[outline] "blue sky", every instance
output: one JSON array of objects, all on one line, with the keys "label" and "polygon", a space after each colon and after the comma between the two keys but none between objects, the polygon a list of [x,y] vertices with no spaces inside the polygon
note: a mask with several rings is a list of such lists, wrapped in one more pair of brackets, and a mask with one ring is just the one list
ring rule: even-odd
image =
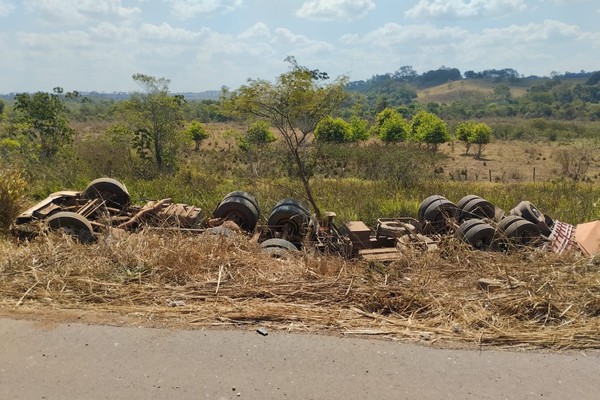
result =
[{"label": "blue sky", "polygon": [[600,70],[600,3],[596,0],[21,0],[0,0],[0,93],[31,91],[50,91],[58,85],[67,90],[112,92],[138,90],[131,77],[136,72],[170,79],[172,92],[219,90],[222,85],[236,89],[249,78],[271,79],[288,70],[283,58],[293,54],[300,64],[328,72],[330,76],[348,75],[351,80],[362,80],[409,65],[420,73],[443,66],[476,71],[493,68],[515,68],[520,74],[531,75]]}]

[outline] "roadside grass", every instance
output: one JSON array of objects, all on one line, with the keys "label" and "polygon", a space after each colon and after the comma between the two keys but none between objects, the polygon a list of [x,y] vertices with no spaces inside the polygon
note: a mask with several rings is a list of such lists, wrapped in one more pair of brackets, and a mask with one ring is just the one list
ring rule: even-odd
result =
[{"label": "roadside grass", "polygon": [[[563,349],[600,348],[600,294],[597,283],[600,259],[570,255],[558,256],[549,252],[530,250],[508,254],[473,251],[453,238],[441,242],[439,250],[425,253],[415,249],[407,249],[400,259],[388,264],[368,263],[308,252],[288,258],[274,259],[259,251],[259,246],[244,236],[193,235],[169,232],[145,231],[140,233],[117,236],[107,234],[91,245],[81,245],[62,235],[51,234],[20,245],[0,240],[0,314],[18,313],[33,316],[76,312],[78,321],[160,326],[189,329],[222,326],[252,329],[259,327],[288,332],[327,333],[348,336],[373,336],[449,346],[455,345]],[[488,288],[480,285],[482,277],[493,283]]]}]

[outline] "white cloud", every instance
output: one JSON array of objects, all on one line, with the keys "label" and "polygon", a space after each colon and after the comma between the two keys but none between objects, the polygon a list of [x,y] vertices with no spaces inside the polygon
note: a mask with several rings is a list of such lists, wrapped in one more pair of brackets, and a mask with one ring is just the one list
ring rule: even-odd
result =
[{"label": "white cloud", "polygon": [[201,14],[223,13],[233,11],[241,6],[243,2],[242,0],[168,0],[166,1],[172,5],[172,13],[177,17],[183,19],[189,19]]},{"label": "white cloud", "polygon": [[591,33],[583,31],[576,25],[570,25],[559,21],[551,20],[545,20],[542,24],[532,23],[524,25],[512,25],[505,28],[484,29],[478,40],[480,45],[493,47],[509,43],[516,46],[529,44],[540,43],[551,45],[555,45],[567,41],[580,41],[584,40],[597,41],[600,35],[599,33]]},{"label": "white cloud", "polygon": [[416,5],[404,13],[407,17],[415,19],[444,18],[474,18],[482,16],[499,17],[525,10],[527,6],[524,0],[420,0]]},{"label": "white cloud", "polygon": [[90,45],[90,39],[87,33],[80,31],[67,31],[61,32],[47,34],[31,33],[22,33],[18,34],[18,43],[27,49],[38,50],[51,54],[76,48],[84,48]]},{"label": "white cloud", "polygon": [[10,2],[4,0],[0,0],[0,18],[8,16],[15,8],[14,4]]},{"label": "white cloud", "polygon": [[267,39],[271,37],[270,31],[267,25],[261,22],[255,23],[255,25],[239,34],[237,38],[244,39]]},{"label": "white cloud", "polygon": [[141,39],[163,41],[186,42],[194,41],[196,39],[200,37],[204,34],[208,34],[209,29],[205,28],[200,31],[202,32],[195,32],[179,28],[175,28],[165,22],[159,25],[145,23],[140,26],[139,34]]},{"label": "white cloud", "polygon": [[361,37],[354,34],[345,35],[340,38],[341,42],[346,44],[373,45],[371,46],[386,47],[395,46],[408,43],[413,44],[417,43],[421,44],[434,42],[441,43],[463,39],[469,35],[467,31],[461,28],[455,27],[438,28],[432,25],[408,25],[404,26],[394,23],[387,23],[384,26]]},{"label": "white cloud", "polygon": [[375,8],[375,4],[374,0],[311,0],[305,2],[296,12],[297,16],[311,20],[320,21],[332,21],[337,20],[350,21],[365,17],[369,12]]},{"label": "white cloud", "polygon": [[46,23],[52,24],[83,24],[87,23],[91,20],[101,19],[107,16],[116,17],[124,19],[131,19],[141,15],[141,10],[137,7],[124,7],[121,0],[24,0],[25,9],[30,12],[39,14],[44,18]]}]

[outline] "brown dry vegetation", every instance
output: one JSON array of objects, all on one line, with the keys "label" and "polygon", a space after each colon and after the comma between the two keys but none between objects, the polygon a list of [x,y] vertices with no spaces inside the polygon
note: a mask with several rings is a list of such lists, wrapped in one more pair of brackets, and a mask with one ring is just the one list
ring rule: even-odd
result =
[{"label": "brown dry vegetation", "polygon": [[[598,348],[600,344],[600,257],[560,256],[542,251],[527,251],[510,254],[472,251],[453,239],[443,242],[437,252],[409,251],[399,260],[388,265],[349,261],[338,257],[309,254],[288,259],[273,259],[259,252],[258,246],[242,236],[232,238],[208,235],[193,236],[149,231],[122,237],[105,236],[94,245],[81,245],[59,235],[43,236],[31,242],[18,245],[5,241],[0,241],[0,312],[5,315],[25,315],[43,321],[62,316],[93,322],[191,328],[218,326],[263,327],[285,331],[374,336],[439,344],[566,349]],[[477,285],[480,278],[495,280],[492,290],[484,290]]]},{"label": "brown dry vegetation", "polygon": [[[417,94],[419,102],[424,103],[432,102],[437,103],[451,103],[455,101],[460,101],[469,98],[480,96],[488,96],[492,94],[498,83],[491,80],[464,80],[457,82],[451,82],[428,88],[419,90]],[[527,93],[528,87],[524,86],[511,85],[507,85],[510,89],[511,95],[515,98],[522,96]]]}]

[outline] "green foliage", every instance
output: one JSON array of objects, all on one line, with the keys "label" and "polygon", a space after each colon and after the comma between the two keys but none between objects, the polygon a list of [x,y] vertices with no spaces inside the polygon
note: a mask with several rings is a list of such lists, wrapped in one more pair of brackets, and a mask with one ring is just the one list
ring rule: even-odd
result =
[{"label": "green foliage", "polygon": [[370,135],[369,132],[369,122],[366,120],[354,115],[351,117],[349,122],[350,126],[350,134],[351,136],[350,141],[355,142],[368,140]]},{"label": "green foliage", "polygon": [[4,113],[5,107],[5,103],[1,98],[0,100],[0,121],[1,121],[5,118]]},{"label": "green foliage", "polygon": [[280,132],[288,148],[290,161],[296,165],[299,177],[302,183],[309,201],[313,207],[316,214],[319,215],[319,210],[311,192],[309,182],[310,174],[302,154],[311,135],[314,131],[318,122],[338,108],[346,98],[344,87],[347,81],[347,77],[341,77],[328,84],[322,83],[329,78],[325,73],[298,65],[294,57],[289,57],[285,59],[290,65],[290,71],[279,76],[274,83],[260,79],[254,80],[249,80],[248,84],[242,86],[231,95],[228,102],[229,109],[238,115],[266,120]]},{"label": "green foliage", "polygon": [[406,140],[409,132],[409,126],[406,120],[394,109],[390,108],[386,108],[379,113],[376,117],[375,125],[372,128],[372,133],[385,142],[398,142]]},{"label": "green foliage", "polygon": [[465,121],[458,124],[455,130],[455,135],[457,139],[465,144],[465,154],[468,154],[471,144],[470,137],[474,128],[475,123],[471,121]]},{"label": "green foliage", "polygon": [[446,124],[443,120],[433,113],[422,110],[420,110],[412,119],[410,123],[410,134],[412,139],[420,143],[424,143],[436,150],[439,144],[447,142],[450,138]]},{"label": "green foliage", "polygon": [[0,204],[2,205],[0,208],[0,232],[6,233],[9,229],[13,221],[20,212],[25,199],[26,183],[20,171],[12,169],[2,169],[0,172]]},{"label": "green foliage", "polygon": [[276,141],[276,137],[271,130],[268,122],[263,120],[254,122],[250,125],[246,133],[245,141],[251,146],[263,147],[272,142]]},{"label": "green foliage", "polygon": [[466,147],[466,151],[465,154],[468,154],[469,149],[472,144],[477,145],[477,151],[476,158],[480,160],[484,146],[491,141],[492,133],[492,128],[484,122],[477,123],[472,121],[465,121],[467,122],[462,122],[457,125],[455,132],[457,139],[465,143]]},{"label": "green foliage", "polygon": [[135,148],[141,158],[146,159],[152,158],[156,164],[160,168],[174,162],[174,158],[179,144],[177,137],[178,130],[182,119],[182,107],[185,101],[182,95],[169,96],[168,89],[171,80],[159,78],[138,73],[133,75],[133,80],[142,87],[143,91],[134,93],[129,100],[125,101],[122,105],[123,116],[128,120],[134,134],[134,142]]},{"label": "green foliage", "polygon": [[55,93],[36,92],[32,95],[25,93],[20,93],[15,96],[15,108],[19,113],[18,121],[24,129],[21,133],[25,135],[33,141],[38,147],[40,156],[45,157],[52,157],[58,152],[61,147],[71,143],[76,132],[70,127],[66,114],[66,109],[60,96],[62,89],[55,87]]},{"label": "green foliage", "polygon": [[209,137],[208,133],[202,124],[198,121],[192,121],[184,131],[184,134],[191,140],[195,142],[195,146],[194,150],[197,151],[199,150],[201,142]]},{"label": "green foliage", "polygon": [[334,142],[341,143],[350,141],[352,138],[352,132],[350,124],[341,118],[334,118],[330,116],[325,116],[317,125],[315,131],[315,136],[318,141],[327,142]]}]

